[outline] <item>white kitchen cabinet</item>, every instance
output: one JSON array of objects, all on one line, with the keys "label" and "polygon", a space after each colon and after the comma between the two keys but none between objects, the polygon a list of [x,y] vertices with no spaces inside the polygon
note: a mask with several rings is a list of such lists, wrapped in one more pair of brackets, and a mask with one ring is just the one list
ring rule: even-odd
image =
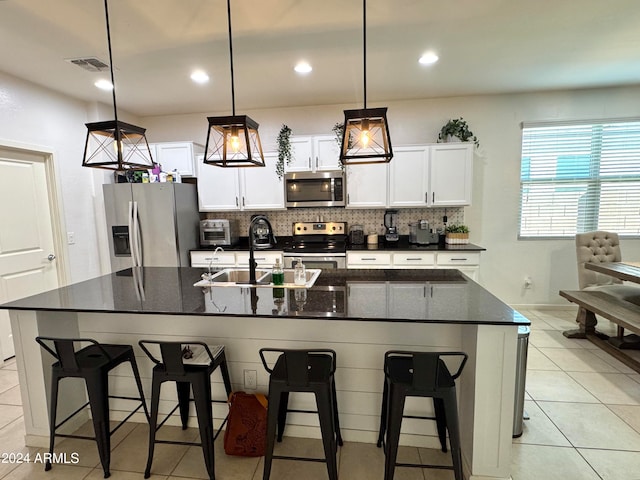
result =
[{"label": "white kitchen cabinet", "polygon": [[264,154],[265,162],[265,167],[224,168],[205,164],[201,161],[199,162],[198,185],[199,207],[200,211],[267,210],[284,209],[284,191],[283,180],[278,177],[275,170],[277,155],[273,153]]},{"label": "white kitchen cabinet", "polygon": [[435,266],[436,257],[435,252],[425,252],[418,251],[414,252],[392,252],[392,263],[395,268],[413,268],[417,269],[434,268]]},{"label": "white kitchen cabinet", "polygon": [[471,206],[472,198],[473,154],[474,144],[468,142],[462,143],[431,144],[429,156],[429,170],[428,174],[429,182],[429,206],[435,207],[458,206]]},{"label": "white kitchen cabinet", "polygon": [[426,146],[413,146],[411,147],[398,147],[394,149],[394,156],[389,165],[389,206],[394,208],[403,207],[424,207],[429,205],[428,193],[429,189],[429,156],[430,148]]},{"label": "white kitchen cabinet", "polygon": [[171,172],[177,170],[181,176],[190,177],[196,176],[197,170],[195,164],[196,156],[204,153],[204,146],[193,142],[165,142],[154,144],[155,154],[154,161],[162,166],[162,171],[167,172]]},{"label": "white kitchen cabinet", "polygon": [[367,318],[383,318],[387,316],[387,287],[386,283],[365,283],[349,282],[347,286],[347,308],[349,316],[353,316]]},{"label": "white kitchen cabinet", "polygon": [[311,172],[327,170],[335,170],[340,169],[339,158],[339,147],[335,136],[331,135],[319,135],[317,136],[292,136],[290,139],[292,150],[292,161],[284,167],[286,172]]},{"label": "white kitchen cabinet", "polygon": [[477,282],[479,276],[480,260],[480,252],[469,252],[461,251],[459,252],[437,252],[436,259],[436,268],[453,268],[457,269]]},{"label": "white kitchen cabinet", "polygon": [[353,251],[347,251],[347,268],[367,268],[378,269],[391,268],[392,262],[392,254],[388,252]]},{"label": "white kitchen cabinet", "polygon": [[389,166],[386,162],[379,164],[366,164],[346,167],[346,185],[347,197],[346,208],[385,208],[388,204],[388,172]]},{"label": "white kitchen cabinet", "polygon": [[[261,250],[254,250],[254,258],[259,268],[266,268],[271,269],[278,258],[281,265],[284,265],[283,256],[283,252],[270,250],[269,251]],[[248,268],[249,262],[249,251],[238,251],[236,254],[236,267],[244,267]]]},{"label": "white kitchen cabinet", "polygon": [[219,251],[214,254],[215,250],[201,250],[199,251],[190,251],[190,257],[191,267],[196,267],[217,269],[230,267],[234,267],[236,264],[235,252]]},{"label": "white kitchen cabinet", "polygon": [[427,294],[429,287],[427,283],[388,283],[388,311],[393,313],[394,317],[400,317],[408,319],[415,319],[426,318],[427,310]]},{"label": "white kitchen cabinet", "polygon": [[277,153],[264,154],[265,164],[265,168],[238,168],[240,177],[241,205],[241,210],[260,210],[285,209],[284,192],[284,180],[276,174]]},{"label": "white kitchen cabinet", "polygon": [[225,168],[203,163],[201,155],[197,161],[198,165],[197,184],[199,208],[200,212],[215,211],[228,211],[241,209],[240,198],[240,189],[238,168]]}]

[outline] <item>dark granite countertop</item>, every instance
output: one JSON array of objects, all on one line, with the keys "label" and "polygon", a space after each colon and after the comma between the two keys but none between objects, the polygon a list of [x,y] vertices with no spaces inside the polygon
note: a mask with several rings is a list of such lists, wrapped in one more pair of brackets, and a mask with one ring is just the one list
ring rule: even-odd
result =
[{"label": "dark granite countertop", "polygon": [[335,320],[365,320],[460,324],[527,325],[531,322],[456,269],[396,270],[343,269],[323,271],[311,289],[292,289],[233,287],[202,288],[193,286],[201,277],[205,270],[200,268],[146,267],[134,270],[128,269],[0,305],[0,309],[19,310],[183,315],[203,315],[281,317],[307,319],[328,318]]}]

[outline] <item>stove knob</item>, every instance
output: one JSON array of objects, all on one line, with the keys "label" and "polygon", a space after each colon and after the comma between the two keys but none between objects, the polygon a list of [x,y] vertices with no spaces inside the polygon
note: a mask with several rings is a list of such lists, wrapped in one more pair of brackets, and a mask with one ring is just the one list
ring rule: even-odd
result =
[{"label": "stove knob", "polygon": [[335,232],[336,228],[334,225],[332,228]]},{"label": "stove knob", "polygon": [[304,228],[302,229],[306,231],[307,229],[307,227],[302,227]]},{"label": "stove knob", "polygon": [[297,229],[295,230],[300,231],[301,229],[301,227],[299,226],[295,228]]}]

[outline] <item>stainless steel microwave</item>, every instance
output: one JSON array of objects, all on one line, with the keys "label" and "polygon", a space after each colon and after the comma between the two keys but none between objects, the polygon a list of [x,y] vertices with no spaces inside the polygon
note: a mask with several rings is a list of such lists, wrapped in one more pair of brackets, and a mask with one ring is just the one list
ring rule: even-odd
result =
[{"label": "stainless steel microwave", "polygon": [[327,171],[323,172],[297,172],[285,174],[285,180],[284,184],[285,192],[285,205],[288,207],[341,207],[345,206],[346,193],[346,185],[344,173],[341,171]]}]

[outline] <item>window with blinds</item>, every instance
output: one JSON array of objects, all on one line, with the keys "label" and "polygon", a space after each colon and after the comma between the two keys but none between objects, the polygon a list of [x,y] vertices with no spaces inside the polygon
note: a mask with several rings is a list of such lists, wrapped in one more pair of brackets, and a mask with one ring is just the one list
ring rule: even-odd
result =
[{"label": "window with blinds", "polygon": [[543,125],[523,125],[521,168],[520,238],[549,238],[572,237],[577,233],[595,230],[604,230],[616,232],[621,235],[640,235],[640,121],[590,123]]}]

